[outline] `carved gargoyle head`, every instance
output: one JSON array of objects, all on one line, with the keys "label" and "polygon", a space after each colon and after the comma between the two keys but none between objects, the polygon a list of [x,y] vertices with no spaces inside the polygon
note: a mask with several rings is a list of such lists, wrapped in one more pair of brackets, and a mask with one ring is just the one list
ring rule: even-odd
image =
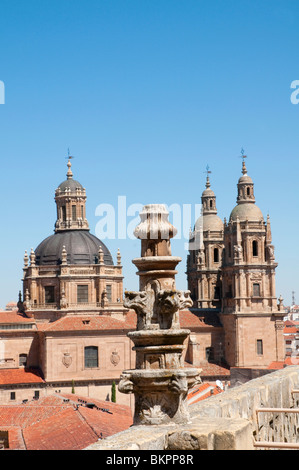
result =
[{"label": "carved gargoyle head", "polygon": [[193,306],[193,302],[190,296],[190,293],[192,293],[188,290],[184,291],[177,291],[177,292],[179,299],[179,309],[183,309],[185,308],[192,307]]},{"label": "carved gargoyle head", "polygon": [[159,313],[162,314],[172,314],[176,312],[178,310],[179,306],[179,298],[177,292],[178,291],[168,290],[162,290],[158,292],[157,297],[157,308]]}]

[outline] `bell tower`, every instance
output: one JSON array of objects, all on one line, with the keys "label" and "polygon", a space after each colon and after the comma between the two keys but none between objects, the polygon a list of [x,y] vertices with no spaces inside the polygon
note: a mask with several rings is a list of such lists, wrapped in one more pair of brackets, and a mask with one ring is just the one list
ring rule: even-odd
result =
[{"label": "bell tower", "polygon": [[189,253],[187,260],[187,269],[188,289],[190,290],[194,308],[220,310],[221,304],[221,271],[223,251],[223,222],[217,214],[216,201],[216,197],[214,192],[211,188],[209,174],[211,173],[207,166],[206,188],[203,192],[201,197],[202,209],[202,214],[197,220],[195,224],[194,231],[190,234]]},{"label": "bell tower", "polygon": [[230,214],[229,222],[224,225],[224,253],[222,271],[222,307],[221,320],[224,326],[226,339],[225,343],[226,359],[230,366],[263,368],[269,365],[273,360],[284,361],[284,351],[282,330],[283,326],[283,312],[279,310],[275,290],[275,271],[278,265],[275,260],[269,215],[266,222],[261,211],[255,203],[253,180],[248,176],[245,161],[246,156],[242,155],[243,159],[242,168],[242,175],[239,179],[238,186],[237,204]]}]

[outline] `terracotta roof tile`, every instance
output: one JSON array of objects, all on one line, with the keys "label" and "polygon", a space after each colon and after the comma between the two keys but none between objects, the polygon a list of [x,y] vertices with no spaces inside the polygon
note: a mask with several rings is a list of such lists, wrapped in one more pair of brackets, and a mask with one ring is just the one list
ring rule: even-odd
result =
[{"label": "terracotta roof tile", "polygon": [[199,365],[202,370],[202,371],[200,375],[203,377],[212,377],[221,376],[229,378],[230,374],[230,368],[228,367],[213,363],[207,363],[209,362]]},{"label": "terracotta roof tile", "polygon": [[98,440],[98,436],[86,422],[79,413],[72,408],[68,408],[36,424],[27,427],[23,430],[23,434],[27,450],[80,450],[97,441]]},{"label": "terracotta roof tile", "polygon": [[39,329],[43,329],[43,331],[68,331],[111,330],[121,330],[119,331],[136,329],[136,315],[134,312],[130,312],[124,317],[126,318],[122,321],[107,315],[99,315],[93,316],[89,315],[72,315],[64,317],[54,322],[49,324],[43,324],[43,326],[39,326]]},{"label": "terracotta roof tile", "polygon": [[0,385],[20,384],[31,383],[31,384],[36,383],[44,383],[41,372],[37,369],[28,369],[20,368],[18,369],[0,369]]},{"label": "terracotta roof tile", "polygon": [[[128,406],[92,399],[71,394],[64,394],[60,395],[53,395],[22,405],[0,406],[0,430],[7,430],[12,433],[9,442],[10,449],[20,449],[25,447],[29,450],[80,450],[95,442],[100,438],[104,438],[129,428],[133,422],[131,410]],[[85,405],[92,402],[94,406],[92,408]]]},{"label": "terracotta roof tile", "polygon": [[198,402],[203,400],[211,396],[213,396],[223,392],[223,391],[220,387],[212,385],[209,383],[204,383],[194,388],[188,395],[188,401],[189,405],[191,405]]},{"label": "terracotta roof tile", "polygon": [[0,324],[7,324],[12,323],[10,324],[19,323],[31,323],[29,324],[35,323],[35,320],[27,317],[22,314],[18,313],[18,311],[0,311]]}]

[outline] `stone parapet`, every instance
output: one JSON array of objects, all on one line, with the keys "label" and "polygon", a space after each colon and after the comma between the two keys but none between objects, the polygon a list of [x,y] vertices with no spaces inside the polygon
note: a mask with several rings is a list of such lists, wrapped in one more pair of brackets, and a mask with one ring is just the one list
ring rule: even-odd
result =
[{"label": "stone parapet", "polygon": [[254,441],[283,442],[294,443],[298,442],[297,430],[298,426],[299,413],[284,413],[283,425],[280,425],[280,417],[275,412],[257,413],[257,410],[262,408],[287,409],[299,408],[299,393],[294,393],[299,387],[299,366],[290,366],[283,369],[250,381],[245,384],[228,390],[197,403],[189,406],[190,421],[183,425],[171,424],[167,426],[135,426],[125,431],[93,444],[86,450],[225,450],[254,450]]}]

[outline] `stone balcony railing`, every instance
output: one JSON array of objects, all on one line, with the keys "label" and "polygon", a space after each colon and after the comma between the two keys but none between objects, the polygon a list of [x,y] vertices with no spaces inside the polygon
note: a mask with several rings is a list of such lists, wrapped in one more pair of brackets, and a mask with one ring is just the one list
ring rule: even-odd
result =
[{"label": "stone balcony railing", "polygon": [[299,448],[299,366],[289,366],[284,369],[265,375],[206,399],[196,404],[189,405],[190,415],[190,422],[184,425],[152,426],[134,426],[125,431],[93,444],[86,450],[190,450],[250,450],[270,448]]}]

